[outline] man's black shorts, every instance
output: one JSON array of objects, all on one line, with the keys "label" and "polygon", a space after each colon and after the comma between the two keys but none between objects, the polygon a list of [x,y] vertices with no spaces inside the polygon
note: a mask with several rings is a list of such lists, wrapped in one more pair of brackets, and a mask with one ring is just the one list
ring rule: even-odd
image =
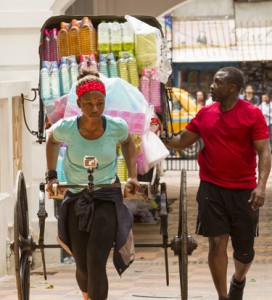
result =
[{"label": "man's black shorts", "polygon": [[198,209],[198,214],[196,230],[196,234],[202,235],[208,237],[217,236],[225,234],[228,234],[233,237],[246,238],[253,238],[258,235],[259,210],[253,211],[251,205],[248,201],[251,195],[252,189],[231,189],[223,188],[205,181],[201,181],[200,184],[197,195]]}]

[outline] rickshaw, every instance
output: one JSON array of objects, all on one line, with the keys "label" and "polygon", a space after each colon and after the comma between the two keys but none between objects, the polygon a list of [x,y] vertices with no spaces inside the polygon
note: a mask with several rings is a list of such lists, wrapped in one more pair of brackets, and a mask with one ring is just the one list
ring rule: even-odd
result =
[{"label": "rickshaw", "polygon": [[[139,177],[143,197],[148,197],[149,194],[155,193],[159,195],[160,201],[157,210],[160,222],[160,233],[162,237],[162,242],[157,244],[149,243],[143,244],[135,243],[135,247],[160,247],[164,249],[165,268],[166,276],[166,285],[169,285],[168,248],[170,248],[178,258],[181,294],[181,300],[187,300],[188,296],[188,257],[197,247],[196,241],[187,233],[187,203],[186,170],[181,170],[181,178],[179,204],[178,233],[169,242],[168,233],[168,215],[169,209],[167,199],[167,190],[166,183],[161,183],[158,172],[155,168],[146,174]],[[52,248],[60,248],[59,244],[46,244],[44,239],[45,227],[45,221],[47,214],[45,207],[46,191],[46,182],[40,183],[39,190],[39,209],[37,215],[39,219],[39,235],[37,243],[30,233],[29,227],[28,206],[25,179],[22,171],[18,171],[16,185],[16,199],[14,210],[14,240],[10,246],[15,258],[15,266],[16,282],[19,300],[26,300],[30,299],[30,281],[31,259],[32,253],[38,249],[41,251],[44,278],[47,279],[46,265],[45,260],[45,249]],[[33,101],[39,96],[39,110],[38,131],[31,131],[28,126],[26,121],[26,125],[31,134],[37,136],[37,142],[41,144],[45,141],[45,121],[46,115],[44,109],[43,103],[40,96],[39,89],[33,89],[34,95],[33,99],[28,99],[22,94],[22,102],[29,100]],[[169,101],[167,90],[164,84],[161,84],[161,99],[162,113],[157,115],[161,121],[163,129],[166,132],[167,138],[171,138],[173,130],[169,132],[169,121],[171,124],[171,119]],[[69,22],[75,18],[82,19],[84,16],[71,16],[63,15],[49,18],[44,24],[41,29],[41,42],[43,39],[44,28],[54,28],[59,26],[60,21]],[[118,16],[90,16],[95,28],[101,20],[112,21],[125,22],[125,18]],[[80,186],[91,190],[96,186],[92,183],[93,178],[92,174],[94,166],[91,164],[86,170],[86,183]],[[161,30],[161,26],[155,18],[148,16],[134,16],[144,22]],[[40,58],[42,55],[42,42],[39,48]],[[60,202],[59,198],[57,194],[53,201]],[[70,186],[65,185],[61,187],[69,188]]]}]

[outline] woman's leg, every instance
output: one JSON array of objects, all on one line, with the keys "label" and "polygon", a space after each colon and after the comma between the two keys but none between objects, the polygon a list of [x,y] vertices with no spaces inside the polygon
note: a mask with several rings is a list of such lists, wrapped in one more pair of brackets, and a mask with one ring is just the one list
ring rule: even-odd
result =
[{"label": "woman's leg", "polygon": [[75,260],[76,264],[76,279],[79,287],[82,292],[84,300],[88,300],[88,293],[87,295],[88,287],[87,258],[87,247],[88,243],[89,233],[78,230],[78,221],[74,211],[75,200],[69,204],[68,211],[68,227],[69,235],[73,256]]},{"label": "woman's leg", "polygon": [[90,234],[88,242],[87,262],[88,274],[88,291],[89,297],[93,300],[103,300],[107,299],[108,293],[108,280],[106,272],[106,266],[109,254],[113,245],[115,238],[117,227],[117,220],[115,204],[113,202],[105,201],[100,201],[95,204],[95,210]]}]

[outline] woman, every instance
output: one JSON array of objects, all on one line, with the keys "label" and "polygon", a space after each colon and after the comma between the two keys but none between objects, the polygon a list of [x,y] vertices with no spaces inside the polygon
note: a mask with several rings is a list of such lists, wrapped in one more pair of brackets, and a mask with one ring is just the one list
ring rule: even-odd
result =
[{"label": "woman", "polygon": [[[133,262],[134,254],[133,240],[131,230],[133,222],[132,215],[123,203],[120,187],[107,188],[95,189],[92,193],[87,190],[70,189],[66,193],[59,212],[58,227],[58,240],[63,247],[73,255],[76,263],[76,278],[83,295],[84,300],[106,300],[108,293],[108,281],[106,271],[106,264],[111,249],[114,244],[114,263],[119,275]],[[77,104],[82,111],[82,115],[59,120],[51,129],[46,147],[48,192],[52,195],[52,185],[57,182],[56,164],[61,141],[65,143],[67,148],[64,164],[67,184],[81,184],[87,182],[88,174],[83,165],[83,157],[88,156],[95,156],[98,161],[98,168],[93,171],[94,184],[109,184],[119,181],[116,175],[117,163],[116,144],[120,142],[123,155],[127,165],[129,176],[127,183],[135,193],[140,186],[137,180],[136,161],[136,154],[135,147],[126,123],[122,119],[103,116],[106,95],[105,86],[99,78],[99,74],[89,68],[83,68],[80,72],[76,86]]]}]

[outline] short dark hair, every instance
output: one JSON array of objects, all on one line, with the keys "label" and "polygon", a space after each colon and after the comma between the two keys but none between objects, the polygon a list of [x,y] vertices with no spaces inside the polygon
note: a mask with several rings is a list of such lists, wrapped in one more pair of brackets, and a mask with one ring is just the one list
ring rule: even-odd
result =
[{"label": "short dark hair", "polygon": [[236,85],[237,87],[238,92],[240,92],[241,89],[244,84],[244,77],[242,72],[240,69],[233,67],[224,67],[218,70],[218,71],[227,73],[227,78],[229,82]]},{"label": "short dark hair", "polygon": [[265,93],[261,95],[264,96],[268,96],[269,100],[270,98],[270,94],[269,93]]}]

